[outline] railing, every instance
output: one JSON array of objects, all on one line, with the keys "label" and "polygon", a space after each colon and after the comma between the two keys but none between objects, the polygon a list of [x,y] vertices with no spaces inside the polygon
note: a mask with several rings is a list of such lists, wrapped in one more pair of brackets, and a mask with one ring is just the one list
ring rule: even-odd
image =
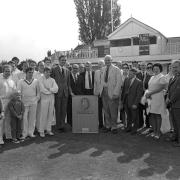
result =
[{"label": "railing", "polygon": [[65,51],[61,51],[55,52],[55,56],[58,57],[62,56],[60,55],[64,55],[68,58],[66,59],[80,59],[93,58],[97,58],[98,56],[98,50],[96,49],[93,49],[89,50],[75,50]]},{"label": "railing", "polygon": [[[99,51],[98,53],[98,49],[97,49],[93,48],[95,49],[91,49],[85,50],[86,49],[78,50],[62,51],[55,52],[52,56],[53,61],[54,59],[58,59],[61,55],[65,55],[66,56],[68,60],[75,59],[89,59],[98,58],[98,57],[100,53]],[[180,54],[180,42],[173,43],[169,42],[164,50],[165,50],[163,54],[161,55],[169,55],[176,54]]]},{"label": "railing", "polygon": [[164,54],[180,54],[180,42],[175,42],[177,43],[169,43],[167,44],[166,53]]}]

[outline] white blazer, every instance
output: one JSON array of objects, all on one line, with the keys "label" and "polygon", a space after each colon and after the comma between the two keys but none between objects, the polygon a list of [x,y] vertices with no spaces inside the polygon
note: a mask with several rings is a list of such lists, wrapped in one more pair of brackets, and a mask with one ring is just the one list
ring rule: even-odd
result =
[{"label": "white blazer", "polygon": [[106,86],[108,88],[108,92],[109,98],[111,98],[112,100],[113,95],[118,96],[120,97],[121,89],[122,83],[123,85],[122,79],[122,75],[120,69],[112,64],[109,68],[108,81],[107,83],[104,82],[105,78],[106,71],[107,67],[103,67],[102,72],[103,70],[103,75],[101,77],[101,82],[102,82],[100,86],[100,94],[102,94],[103,88]]}]

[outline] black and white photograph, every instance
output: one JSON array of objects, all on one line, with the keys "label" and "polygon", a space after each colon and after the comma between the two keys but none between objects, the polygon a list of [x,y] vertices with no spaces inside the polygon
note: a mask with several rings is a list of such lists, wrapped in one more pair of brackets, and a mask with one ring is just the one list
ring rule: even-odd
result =
[{"label": "black and white photograph", "polygon": [[0,123],[0,180],[180,180],[180,26],[178,21],[180,0],[45,0],[0,0]]}]

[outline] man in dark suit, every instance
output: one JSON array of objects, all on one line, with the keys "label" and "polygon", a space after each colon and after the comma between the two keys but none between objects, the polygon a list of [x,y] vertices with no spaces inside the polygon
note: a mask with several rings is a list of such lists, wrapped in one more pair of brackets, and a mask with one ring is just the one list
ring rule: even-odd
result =
[{"label": "man in dark suit", "polygon": [[94,93],[94,71],[92,71],[92,66],[91,62],[86,62],[85,65],[85,72],[82,72],[79,77],[78,82],[78,83],[80,87],[81,95],[93,95]]},{"label": "man in dark suit", "polygon": [[69,94],[68,102],[67,111],[67,123],[71,125],[72,127],[72,95],[79,95],[81,94],[78,83],[79,71],[79,66],[77,64],[73,64],[72,66],[72,70],[70,74],[70,85],[72,93],[73,94]]},{"label": "man in dark suit", "polygon": [[[144,81],[146,77],[147,73],[146,72],[146,63],[142,62],[141,64],[140,62],[140,70],[137,74],[136,77],[140,80],[142,81],[143,85],[143,90],[145,90],[144,87]],[[144,120],[145,122],[144,117],[144,110],[146,109],[145,106],[144,107],[141,103],[139,106],[139,128],[142,128],[144,124]]]},{"label": "man in dark suit", "polygon": [[102,97],[100,95],[100,87],[102,82],[101,79],[102,74],[103,76],[103,72],[102,70],[105,65],[105,64],[104,60],[100,60],[98,63],[98,70],[95,71],[94,80],[94,95],[97,95],[98,97],[98,108],[99,124],[99,129],[103,129],[104,125],[103,121],[104,113],[103,115],[103,110]]},{"label": "man in dark suit", "polygon": [[80,93],[79,83],[78,85],[79,81],[78,83],[79,75],[79,66],[77,64],[73,64],[72,66],[72,70],[70,74],[70,83],[72,94],[73,95],[80,95],[81,91]]},{"label": "man in dark suit", "polygon": [[127,127],[126,131],[128,132],[133,131],[130,133],[134,134],[136,133],[139,126],[139,103],[143,94],[143,86],[142,81],[137,78],[136,79],[137,70],[134,68],[133,68],[129,70],[129,78],[127,78],[125,79],[124,84],[122,91],[121,97],[122,103],[125,109],[127,116]]},{"label": "man in dark suit", "polygon": [[68,69],[64,67],[66,63],[66,57],[63,55],[59,57],[59,66],[56,67],[52,69],[52,78],[54,78],[58,86],[58,91],[55,95],[55,102],[56,120],[56,125],[57,129],[58,129],[62,132],[66,131],[65,130],[65,119],[67,111],[67,107],[68,99],[69,94],[71,94],[70,81],[70,73]]},{"label": "man in dark suit", "polygon": [[[148,88],[148,83],[152,75],[151,75],[146,71],[147,67],[146,63],[145,62],[141,62],[143,63],[140,63],[140,70],[137,74],[136,77],[140,80],[142,81],[143,85],[143,94]],[[149,120],[146,110],[146,106],[145,106],[141,104],[139,106],[139,128],[142,128],[145,123],[145,128],[149,128],[150,127]],[[145,116],[145,121],[144,118],[144,114]],[[152,69],[152,66],[151,67]]]},{"label": "man in dark suit", "polygon": [[174,144],[175,146],[180,147],[180,61],[178,60],[174,60],[172,63],[171,68],[172,66],[172,70],[174,77],[170,79],[169,85],[168,88],[168,93],[166,102],[169,107],[170,107],[172,115],[172,120],[174,128],[174,131],[175,135],[174,140],[178,142]]}]

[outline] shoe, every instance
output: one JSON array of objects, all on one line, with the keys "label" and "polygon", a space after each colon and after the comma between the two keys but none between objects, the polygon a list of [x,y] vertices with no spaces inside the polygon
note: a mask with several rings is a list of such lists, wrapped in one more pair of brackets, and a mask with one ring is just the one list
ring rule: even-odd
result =
[{"label": "shoe", "polygon": [[114,134],[117,134],[118,132],[118,130],[116,129],[114,129],[110,131]]},{"label": "shoe", "polygon": [[140,133],[143,135],[145,135],[149,133],[150,128],[148,128],[146,129]]},{"label": "shoe", "polygon": [[19,138],[20,143],[21,142],[25,141],[26,137],[23,136]]},{"label": "shoe", "polygon": [[154,137],[155,134],[153,132],[148,134],[144,137]]},{"label": "shoe", "polygon": [[47,131],[47,135],[53,136],[55,134],[51,132],[52,131]]},{"label": "shoe", "polygon": [[40,137],[43,137],[41,138],[45,137],[45,136],[44,132],[40,132]]},{"label": "shoe", "polygon": [[65,129],[66,128],[60,128],[58,129],[60,133],[66,132]]},{"label": "shoe", "polygon": [[0,143],[1,146],[2,144],[3,146],[4,142],[1,138]]},{"label": "shoe", "polygon": [[174,129],[170,129],[170,133],[174,133]]},{"label": "shoe", "polygon": [[36,137],[34,134],[30,134],[29,137],[33,138]]},{"label": "shoe", "polygon": [[17,139],[12,139],[12,142],[16,144],[20,143],[21,142]]},{"label": "shoe", "polygon": [[156,135],[153,133],[150,134],[151,137],[155,137]]},{"label": "shoe", "polygon": [[103,133],[107,133],[111,131],[111,128],[103,128],[102,131]]},{"label": "shoe", "polygon": [[155,135],[154,138],[155,139],[159,140],[160,138],[160,136],[159,135]]}]

